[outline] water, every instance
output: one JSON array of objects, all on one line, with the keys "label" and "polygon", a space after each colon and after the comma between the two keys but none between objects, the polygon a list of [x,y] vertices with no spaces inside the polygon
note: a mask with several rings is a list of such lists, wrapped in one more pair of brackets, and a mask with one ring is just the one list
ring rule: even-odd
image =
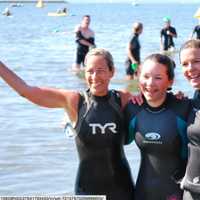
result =
[{"label": "water", "polygon": [[[178,37],[175,41],[177,49],[187,39],[197,22],[192,16],[197,9],[197,5],[172,4],[170,5],[140,5],[135,7],[130,4],[70,4],[66,6],[69,8],[70,16],[64,17],[48,17],[46,13],[51,12],[63,7],[63,4],[50,4],[42,9],[35,8],[35,4],[24,4],[24,7],[12,8],[13,17],[6,17],[0,14],[0,58],[27,82],[34,85],[42,85],[54,87],[83,90],[86,86],[83,80],[71,73],[70,68],[74,59],[75,47],[73,30],[76,24],[80,22],[82,15],[90,14],[92,18],[91,27],[96,31],[96,43],[98,47],[102,47],[111,51],[115,60],[116,72],[114,79],[111,84],[111,88],[135,88],[134,84],[123,81],[125,73],[124,64],[126,56],[126,47],[130,37],[132,23],[135,21],[141,21],[144,25],[144,31],[140,39],[142,46],[142,58],[152,52],[159,51],[159,32],[162,26],[162,19],[166,14],[172,17],[172,23],[176,28],[178,33]],[[73,139],[67,138],[61,125],[64,111],[57,109],[47,109],[38,107],[19,96],[0,80],[0,120],[1,124],[0,135],[0,195],[55,195],[72,194],[73,191],[78,160],[76,151]],[[177,53],[174,58],[177,64],[174,91],[180,90],[184,91],[187,95],[191,96],[193,92],[192,89],[182,76]],[[134,178],[136,177],[139,163],[139,154],[134,144],[127,146],[126,149],[127,155],[130,162]],[[0,12],[9,4],[0,3]]]}]

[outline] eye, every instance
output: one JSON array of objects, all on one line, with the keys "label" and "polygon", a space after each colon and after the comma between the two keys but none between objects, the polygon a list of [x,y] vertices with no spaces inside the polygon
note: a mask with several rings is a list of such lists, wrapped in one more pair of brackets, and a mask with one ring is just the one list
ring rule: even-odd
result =
[{"label": "eye", "polygon": [[86,73],[91,74],[89,75],[93,74],[93,70],[86,70]]},{"label": "eye", "polygon": [[194,60],[193,64],[194,63],[195,64],[199,64],[200,62],[200,60]]},{"label": "eye", "polygon": [[187,65],[187,63],[182,63],[182,65],[181,63],[182,67],[186,67]]},{"label": "eye", "polygon": [[95,72],[100,74],[105,73],[105,70],[103,69],[99,69]]},{"label": "eye", "polygon": [[158,76],[156,76],[155,79],[158,80],[162,80],[162,77]]}]

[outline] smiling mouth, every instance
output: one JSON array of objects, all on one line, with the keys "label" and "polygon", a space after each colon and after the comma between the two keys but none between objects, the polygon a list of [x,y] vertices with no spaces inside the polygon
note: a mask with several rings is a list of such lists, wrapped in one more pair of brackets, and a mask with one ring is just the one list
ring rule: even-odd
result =
[{"label": "smiling mouth", "polygon": [[200,81],[200,75],[192,75],[194,76],[190,76],[188,77],[190,81],[194,82],[199,81]]}]

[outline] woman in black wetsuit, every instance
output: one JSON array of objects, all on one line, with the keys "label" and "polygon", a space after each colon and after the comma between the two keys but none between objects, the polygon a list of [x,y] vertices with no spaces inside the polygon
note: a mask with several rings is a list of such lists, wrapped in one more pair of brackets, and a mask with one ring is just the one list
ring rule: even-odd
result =
[{"label": "woman in black wetsuit", "polygon": [[200,107],[200,40],[189,40],[184,43],[181,48],[180,53],[180,61],[182,65],[183,73],[186,78],[192,86],[192,87],[196,89],[193,99],[193,103],[194,108],[189,120],[188,129],[188,137],[190,141],[188,145],[189,153],[188,163],[187,165],[186,174],[181,184],[184,191],[184,195],[183,200],[200,200],[200,160],[199,162],[200,154],[200,117],[199,113]]},{"label": "woman in black wetsuit", "polygon": [[127,139],[127,143],[131,142],[134,139],[141,152],[141,159],[140,168],[136,184],[135,200],[182,200],[183,192],[177,182],[183,177],[187,160],[187,136],[186,132],[187,124],[187,119],[192,107],[189,99],[179,100],[173,95],[167,91],[172,85],[174,78],[174,65],[171,59],[165,55],[157,54],[153,54],[146,58],[143,64],[139,68],[139,84],[143,97],[144,103],[140,106],[129,102],[126,107],[125,112],[129,125],[129,136]]},{"label": "woman in black wetsuit", "polygon": [[89,90],[83,94],[76,91],[43,87],[30,86],[1,62],[0,63],[0,75],[2,79],[20,95],[26,98],[30,101],[40,106],[51,108],[62,108],[66,110],[72,122],[76,124],[75,128],[77,136],[75,137],[80,162],[79,164],[75,187],[75,193],[82,195],[106,195],[107,200],[134,200],[134,186],[128,162],[124,153],[123,145],[124,145],[126,136],[125,131],[125,123],[122,111],[127,102],[130,95],[129,93],[121,92],[108,89],[110,81],[114,74],[114,65],[112,57],[110,53],[103,49],[93,49],[87,54],[86,59],[85,77],[89,88]]}]

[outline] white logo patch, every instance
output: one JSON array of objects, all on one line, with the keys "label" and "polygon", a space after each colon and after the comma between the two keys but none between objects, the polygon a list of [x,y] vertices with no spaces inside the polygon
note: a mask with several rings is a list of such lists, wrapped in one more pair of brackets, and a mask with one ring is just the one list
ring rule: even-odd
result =
[{"label": "white logo patch", "polygon": [[154,132],[150,132],[150,133],[145,134],[145,138],[152,141],[155,140],[153,141],[157,140],[156,141],[160,139],[161,138],[160,134]]},{"label": "white logo patch", "polygon": [[92,127],[92,134],[96,134],[97,133],[97,129],[100,129],[101,133],[101,134],[105,134],[107,128],[108,129],[112,132],[115,133],[117,133],[116,128],[117,127],[115,123],[107,123],[104,125],[102,125],[98,123],[92,123],[88,125],[91,127]]}]

